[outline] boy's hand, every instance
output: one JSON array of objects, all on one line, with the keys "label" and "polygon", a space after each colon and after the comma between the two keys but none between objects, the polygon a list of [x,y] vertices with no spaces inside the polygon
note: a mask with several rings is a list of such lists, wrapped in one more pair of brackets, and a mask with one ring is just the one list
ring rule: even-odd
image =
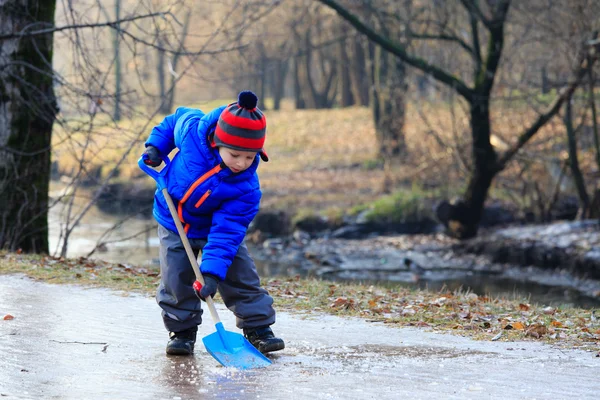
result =
[{"label": "boy's hand", "polygon": [[197,296],[204,302],[208,296],[212,297],[216,294],[218,285],[218,279],[210,275],[203,275],[205,283],[203,286],[199,281],[194,281],[193,287],[195,291]]},{"label": "boy's hand", "polygon": [[146,150],[144,154],[145,154],[149,157],[143,161],[145,162],[144,163],[152,167],[158,167],[163,161],[157,148],[151,145],[150,145],[146,147]]}]

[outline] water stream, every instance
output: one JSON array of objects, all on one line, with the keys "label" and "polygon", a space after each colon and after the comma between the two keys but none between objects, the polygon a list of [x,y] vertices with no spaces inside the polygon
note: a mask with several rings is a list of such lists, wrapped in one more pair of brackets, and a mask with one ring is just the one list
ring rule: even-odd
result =
[{"label": "water stream", "polygon": [[[158,268],[158,249],[159,243],[156,233],[156,222],[151,218],[129,218],[123,222],[123,217],[107,214],[94,207],[87,214],[76,227],[69,238],[67,257],[86,257],[101,242],[106,242],[90,257],[112,262],[154,268]],[[375,283],[391,287],[396,286],[403,286],[425,288],[438,291],[444,288],[451,290],[470,290],[478,294],[519,300],[550,305],[575,305],[588,308],[600,306],[600,299],[582,295],[576,291],[559,285],[549,285],[523,281],[519,276],[512,279],[483,274],[455,277],[450,274],[445,277],[434,279],[424,279],[416,281],[392,274],[374,276],[364,271],[356,270],[334,276],[327,276],[328,279],[343,281],[357,281],[368,284]],[[300,268],[292,263],[263,261],[260,256],[255,258],[261,277],[280,276],[311,276],[311,271]],[[66,208],[64,203],[51,210],[49,217],[50,235],[50,248],[53,255],[60,255],[61,233],[64,229],[65,214]],[[84,206],[88,193],[75,203],[77,207]],[[54,188],[53,194],[57,195],[62,188]],[[251,253],[258,254],[256,250],[249,245]],[[110,234],[102,238],[109,230]]]}]

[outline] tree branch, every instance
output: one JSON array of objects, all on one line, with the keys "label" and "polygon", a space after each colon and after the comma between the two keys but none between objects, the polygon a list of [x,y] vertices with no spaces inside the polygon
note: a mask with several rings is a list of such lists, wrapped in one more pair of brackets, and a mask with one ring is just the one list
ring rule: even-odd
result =
[{"label": "tree branch", "polygon": [[593,69],[595,63],[598,59],[600,52],[600,43],[597,38],[597,32],[595,32],[592,40],[586,42],[580,61],[580,65],[575,75],[574,81],[564,90],[557,96],[545,113],[541,114],[535,122],[526,130],[520,135],[516,143],[499,157],[497,163],[499,170],[502,170],[506,165],[516,154],[537,132],[542,126],[558,113],[563,103],[572,97],[573,94],[589,70]]},{"label": "tree branch", "polygon": [[499,5],[488,28],[490,32],[488,43],[487,54],[485,62],[480,71],[480,75],[476,77],[475,90],[487,95],[491,92],[501,57],[504,44],[504,28],[511,0],[502,0]]},{"label": "tree branch", "polygon": [[395,55],[408,64],[432,76],[437,80],[454,89],[468,101],[472,101],[473,92],[461,79],[418,57],[408,54],[404,47],[382,36],[359,20],[358,17],[350,12],[334,0],[318,0],[322,3],[334,10],[344,19],[354,26],[354,28],[366,35],[371,40],[387,51]]},{"label": "tree branch", "polygon": [[134,41],[155,49],[174,55],[181,56],[215,55],[224,53],[229,52],[242,50],[248,46],[248,44],[241,44],[238,46],[215,50],[210,51],[205,49],[205,45],[201,50],[195,51],[180,51],[156,44],[140,38],[125,30],[122,29],[119,31],[122,36],[126,36],[130,38]]},{"label": "tree branch", "polygon": [[412,32],[409,34],[411,39],[428,40],[438,40],[454,42],[458,44],[470,54],[476,57],[476,49],[474,49],[470,46],[464,41],[458,37],[452,35],[444,34],[437,34],[439,35],[431,34],[417,34]]},{"label": "tree branch", "polygon": [[500,156],[497,162],[497,166],[498,170],[502,170],[506,165],[517,153],[538,131],[542,127],[552,118],[558,113],[564,102],[568,100],[581,82],[587,71],[593,65],[590,63],[581,66],[577,72],[574,81],[562,93],[557,96],[546,112],[540,115],[534,123],[520,135],[516,143]]},{"label": "tree branch", "polygon": [[91,28],[108,27],[119,30],[118,26],[122,23],[148,18],[160,17],[164,18],[166,14],[170,16],[170,12],[157,12],[144,15],[133,16],[113,21],[109,21],[101,23],[68,25],[59,27],[55,27],[31,31],[26,30],[30,27],[26,27],[20,31],[7,34],[0,35],[0,40],[4,40],[17,38],[32,37],[45,35],[66,30],[76,30],[86,28]]},{"label": "tree branch", "polygon": [[471,13],[469,13],[470,25],[471,23],[472,39],[473,44],[472,46],[473,50],[473,54],[475,65],[475,76],[479,76],[481,72],[482,64],[482,59],[478,28],[478,21],[476,17]]},{"label": "tree branch", "polygon": [[484,15],[482,11],[479,7],[474,0],[459,0],[462,4],[473,17],[475,17],[482,22],[488,29],[491,25],[491,20]]}]

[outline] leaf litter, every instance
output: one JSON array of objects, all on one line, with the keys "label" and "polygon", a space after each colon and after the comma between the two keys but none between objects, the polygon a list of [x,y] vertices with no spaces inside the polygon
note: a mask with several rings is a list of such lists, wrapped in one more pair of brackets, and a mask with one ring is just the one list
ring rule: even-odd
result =
[{"label": "leaf litter", "polygon": [[[279,307],[290,309],[316,309],[333,314],[361,317],[373,322],[381,322],[392,325],[426,328],[436,331],[450,332],[480,340],[502,341],[523,340],[540,340],[561,345],[600,350],[600,327],[594,311],[569,307],[550,307],[479,295],[468,291],[441,291],[437,292],[404,288],[387,288],[343,283],[339,284],[296,277],[287,279],[267,279],[265,286],[277,300]],[[290,298],[288,293],[295,293],[297,298]],[[283,298],[282,293],[286,293],[289,297]]]}]

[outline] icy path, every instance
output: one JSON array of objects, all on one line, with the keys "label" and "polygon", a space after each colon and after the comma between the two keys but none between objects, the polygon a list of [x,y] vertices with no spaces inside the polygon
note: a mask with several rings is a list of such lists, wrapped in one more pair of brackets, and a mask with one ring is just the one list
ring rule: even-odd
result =
[{"label": "icy path", "polygon": [[[167,336],[162,325],[159,310],[153,299],[139,296],[125,296],[106,290],[40,283],[18,276],[0,276],[0,399],[283,399],[404,399],[538,399],[561,398],[596,399],[600,394],[600,359],[588,352],[559,350],[538,343],[478,342],[456,336],[431,333],[414,329],[402,329],[351,319],[328,316],[279,313],[274,331],[286,341],[287,349],[271,357],[273,365],[266,369],[242,372],[220,367],[204,350],[200,342],[194,357],[169,359],[164,353]],[[219,308],[226,329],[236,331],[231,312]],[[212,333],[213,326],[208,319],[199,332],[199,337]],[[14,315],[14,320],[1,320],[7,314]]]}]

